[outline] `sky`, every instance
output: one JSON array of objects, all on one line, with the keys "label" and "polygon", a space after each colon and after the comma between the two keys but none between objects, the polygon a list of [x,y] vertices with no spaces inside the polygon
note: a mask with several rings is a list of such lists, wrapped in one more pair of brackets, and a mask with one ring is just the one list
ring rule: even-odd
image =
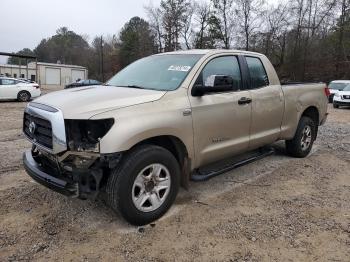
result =
[{"label": "sky", "polygon": [[[89,36],[88,40],[91,41],[95,35],[110,35],[117,34],[125,23],[132,17],[137,16],[148,18],[143,6],[151,4],[158,6],[161,0],[1,0],[0,43],[0,52],[16,52],[24,48],[34,49],[42,39],[54,35],[56,31],[59,27],[65,26],[76,33]],[[0,57],[0,63],[6,63],[7,57]]]},{"label": "sky", "polygon": [[[79,34],[87,36],[89,43],[96,35],[109,35],[118,34],[122,26],[134,16],[147,17],[144,7],[150,5],[159,6],[160,0],[0,0],[1,19],[0,24],[0,52],[16,52],[24,48],[34,49],[40,42],[43,38],[47,38],[55,34],[56,30],[63,26]],[[0,63],[6,63],[8,57],[0,56]],[[277,2],[277,0],[268,0],[270,3]]]}]

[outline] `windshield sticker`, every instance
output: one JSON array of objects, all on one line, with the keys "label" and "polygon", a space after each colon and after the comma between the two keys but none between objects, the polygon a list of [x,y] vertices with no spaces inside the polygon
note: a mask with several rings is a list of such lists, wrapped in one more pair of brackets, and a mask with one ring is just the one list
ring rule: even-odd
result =
[{"label": "windshield sticker", "polygon": [[188,72],[191,68],[191,66],[176,65],[172,65],[167,69],[170,71],[175,71]]}]

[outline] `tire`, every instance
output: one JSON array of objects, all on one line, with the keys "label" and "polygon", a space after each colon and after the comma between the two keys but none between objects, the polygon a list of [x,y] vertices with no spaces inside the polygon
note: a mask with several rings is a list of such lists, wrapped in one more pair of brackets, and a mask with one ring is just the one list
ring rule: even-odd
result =
[{"label": "tire", "polygon": [[333,108],[339,108],[339,105],[333,103]]},{"label": "tire", "polygon": [[[118,167],[113,170],[107,181],[106,190],[106,197],[108,203],[114,211],[121,214],[123,218],[131,224],[139,226],[147,224],[159,218],[166,213],[174,201],[178,192],[180,184],[180,170],[179,163],[169,151],[161,147],[152,145],[142,145],[128,152]],[[156,177],[156,170],[161,172]],[[168,185],[167,189],[159,189],[166,186],[164,185]],[[159,180],[155,179],[159,176]]]},{"label": "tire", "polygon": [[28,102],[30,99],[31,98],[31,94],[29,92],[25,91],[20,91],[17,96],[18,101],[23,102]]},{"label": "tire", "polygon": [[[313,143],[316,138],[317,134],[317,127],[315,122],[309,117],[303,116],[300,120],[295,134],[292,140],[286,140],[286,150],[289,155],[295,157],[302,158],[307,156],[311,150]],[[310,136],[308,136],[308,133],[310,133]]]}]

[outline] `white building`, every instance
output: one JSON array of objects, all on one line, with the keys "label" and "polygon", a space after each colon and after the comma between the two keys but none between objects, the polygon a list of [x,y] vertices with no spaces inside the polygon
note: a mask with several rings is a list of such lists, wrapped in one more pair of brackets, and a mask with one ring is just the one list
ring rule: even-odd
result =
[{"label": "white building", "polygon": [[22,66],[16,65],[4,64],[0,64],[0,75],[17,78],[23,78],[30,79],[39,83],[42,88],[52,89],[63,88],[67,84],[74,82],[78,79],[88,79],[88,72],[87,68],[81,66],[73,65],[60,64],[37,62],[32,62],[27,65],[29,66],[23,65]]}]

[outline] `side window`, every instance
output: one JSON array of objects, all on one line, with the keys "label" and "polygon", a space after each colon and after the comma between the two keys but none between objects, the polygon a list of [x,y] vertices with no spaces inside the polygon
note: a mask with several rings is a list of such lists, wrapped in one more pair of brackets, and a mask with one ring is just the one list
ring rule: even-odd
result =
[{"label": "side window", "polygon": [[11,79],[2,79],[2,85],[14,85],[15,83],[15,81]]},{"label": "side window", "polygon": [[263,65],[260,59],[255,57],[246,57],[246,59],[249,71],[251,82],[251,89],[258,88],[269,85],[269,82],[267,74]]},{"label": "side window", "polygon": [[233,81],[233,85],[232,90],[239,90],[241,87],[241,74],[239,64],[236,56],[224,56],[222,57],[214,58],[205,66],[196,82],[206,86],[206,83],[212,82],[214,77],[223,75],[232,77]]}]

